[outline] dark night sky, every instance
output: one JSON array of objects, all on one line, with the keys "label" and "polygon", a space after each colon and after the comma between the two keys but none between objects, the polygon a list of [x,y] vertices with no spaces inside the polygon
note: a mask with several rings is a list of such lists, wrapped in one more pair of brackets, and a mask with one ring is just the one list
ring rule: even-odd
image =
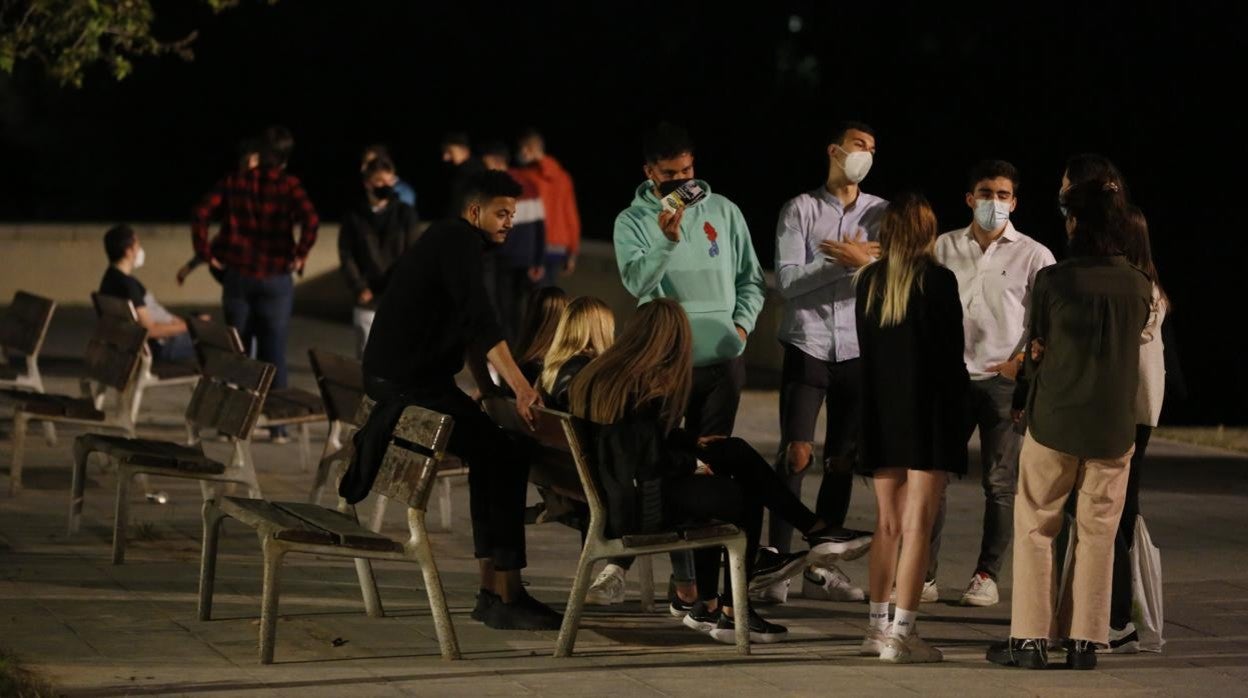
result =
[{"label": "dark night sky", "polygon": [[521,3],[280,0],[275,6],[253,0],[217,17],[196,2],[158,1],[159,33],[170,38],[199,29],[194,63],[171,57],[138,61],[135,74],[120,83],[94,73],[83,90],[57,88],[30,66],[0,84],[0,220],[183,220],[195,200],[232,164],[235,142],[271,123],[286,123],[298,139],[292,164],[324,216],[334,220],[358,196],[358,150],[367,141],[389,142],[405,177],[427,192],[440,173],[437,142],[446,129],[466,129],[479,140],[535,125],[546,132],[549,148],[574,174],[588,237],[608,239],[612,220],[640,180],[639,132],[661,117],[687,124],[698,143],[698,175],[742,206],[764,265],[771,263],[776,212],[783,201],[823,180],[823,134],[840,117],[862,118],[877,127],[879,151],[864,189],[886,196],[915,187],[930,197],[945,229],[967,224],[964,172],[983,156],[1009,159],[1024,173],[1015,225],[1060,252],[1062,236],[1055,198],[1064,158],[1079,151],[1100,151],[1118,162],[1151,224],[1161,277],[1176,302],[1174,315],[1192,399],[1166,408],[1173,421],[1248,423],[1248,367],[1234,352],[1230,322],[1246,296],[1244,227],[1230,215],[1244,181],[1243,111],[1226,107],[1242,78],[1247,24],[1242,3],[973,3],[952,11],[947,3],[897,4],[775,1],[725,13],[728,3]]}]

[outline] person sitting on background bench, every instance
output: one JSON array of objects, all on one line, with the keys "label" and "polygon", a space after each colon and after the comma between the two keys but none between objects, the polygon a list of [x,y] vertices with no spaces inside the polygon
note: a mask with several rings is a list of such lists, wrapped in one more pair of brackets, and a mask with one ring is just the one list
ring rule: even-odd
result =
[{"label": "person sitting on background bench", "polygon": [[[569,394],[571,413],[590,422],[595,442],[589,446],[600,472],[615,472],[615,480],[637,482],[638,512],[661,512],[662,522],[648,521],[640,525],[670,527],[694,522],[716,520],[736,524],[745,531],[747,577],[753,577],[764,508],[802,531],[812,550],[790,556],[790,571],[795,574],[804,564],[828,562],[851,550],[861,550],[870,545],[870,535],[847,539],[842,529],[833,529],[801,503],[772,468],[748,443],[739,438],[720,436],[695,437],[677,426],[683,419],[692,386],[692,333],[689,320],[679,302],[661,297],[642,305],[613,345],[583,369],[572,382]],[[694,552],[699,598],[683,623],[728,644],[735,642],[731,584],[745,582],[726,575],[724,596],[717,595],[721,548],[706,548]],[[788,629],[763,619],[751,607],[747,623],[751,641],[764,643],[781,641]],[[642,502],[657,489],[661,502]],[[620,476],[632,468],[632,478]],[[614,536],[633,532],[615,530]]]},{"label": "person sitting on background bench", "polygon": [[145,263],[145,254],[135,231],[129,225],[119,224],[109,229],[104,236],[104,245],[109,263],[99,287],[99,294],[129,300],[137,310],[138,321],[147,331],[153,358],[164,361],[186,361],[194,359],[195,354],[186,322],[165,309],[132,273]]},{"label": "person sitting on background bench", "polygon": [[521,571],[526,565],[524,520],[528,477],[527,461],[515,459],[515,449],[504,433],[454,381],[470,351],[475,359],[484,354],[516,396],[517,413],[532,425],[532,407],[540,404],[539,395],[519,371],[487,296],[482,275],[482,253],[502,243],[511,227],[520,187],[504,172],[483,172],[465,180],[460,218],[437,222],[397,260],[376,314],[363,359],[365,391],[377,404],[363,428],[355,435],[356,456],[340,483],[339,494],[353,504],[367,496],[396,422],[406,406],[416,405],[451,416],[455,420],[447,450],[468,464],[474,552],[481,574],[480,591],[471,617],[494,629],[559,629],[562,616],[529,595],[521,585]]},{"label": "person sitting on background bench", "polygon": [[614,343],[615,327],[614,315],[606,303],[595,297],[585,296],[572,301],[562,313],[547,351],[544,356],[542,369],[536,383],[546,405],[554,409],[568,411],[568,389],[572,380],[584,367]]}]

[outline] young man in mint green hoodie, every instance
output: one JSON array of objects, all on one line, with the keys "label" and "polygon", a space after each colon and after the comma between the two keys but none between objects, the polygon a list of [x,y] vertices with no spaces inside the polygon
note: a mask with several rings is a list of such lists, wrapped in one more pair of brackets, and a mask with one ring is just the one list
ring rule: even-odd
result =
[{"label": "young man in mint green hoodie", "polygon": [[[693,388],[685,419],[685,429],[699,436],[731,436],[745,378],[742,352],[765,300],[765,281],[743,216],[738,207],[726,198],[712,192],[705,181],[696,181],[709,195],[676,213],[663,212],[660,188],[665,192],[694,178],[694,145],[683,128],[664,123],[646,133],[643,146],[645,182],[638,187],[632,204],[616,218],[613,234],[615,253],[623,284],[640,304],[662,296],[677,300],[688,314],[693,333]],[[698,598],[690,556],[686,553],[672,556],[675,589],[671,597],[672,615],[685,616]],[[617,560],[607,567],[591,587],[588,601],[605,605],[623,601],[625,560]]]}]

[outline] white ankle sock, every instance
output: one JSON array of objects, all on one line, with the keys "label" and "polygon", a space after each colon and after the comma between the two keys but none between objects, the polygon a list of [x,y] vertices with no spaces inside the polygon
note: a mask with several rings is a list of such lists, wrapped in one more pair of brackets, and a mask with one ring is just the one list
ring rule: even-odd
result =
[{"label": "white ankle sock", "polygon": [[892,636],[904,639],[908,637],[913,629],[917,613],[915,611],[896,608],[891,631]]},{"label": "white ankle sock", "polygon": [[883,629],[888,626],[889,618],[889,604],[887,601],[881,603],[869,602],[869,627],[872,629]]}]

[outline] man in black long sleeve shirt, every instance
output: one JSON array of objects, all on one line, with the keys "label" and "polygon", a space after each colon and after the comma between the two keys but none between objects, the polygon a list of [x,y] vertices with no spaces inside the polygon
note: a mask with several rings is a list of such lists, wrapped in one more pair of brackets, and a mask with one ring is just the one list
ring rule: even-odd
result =
[{"label": "man in black long sleeve shirt", "polygon": [[520,585],[520,570],[525,566],[524,513],[528,465],[514,458],[514,449],[501,431],[455,383],[454,377],[463,367],[466,353],[484,354],[515,393],[519,416],[531,422],[531,407],[538,403],[538,395],[522,375],[511,354],[484,288],[481,255],[487,247],[501,244],[510,230],[521,188],[504,172],[486,172],[467,180],[461,218],[436,223],[396,262],[376,316],[362,362],[367,393],[381,404],[415,404],[452,416],[455,421],[448,450],[468,463],[474,550],[481,572],[481,589],[473,618],[499,629],[558,629],[562,617],[528,595]]}]

